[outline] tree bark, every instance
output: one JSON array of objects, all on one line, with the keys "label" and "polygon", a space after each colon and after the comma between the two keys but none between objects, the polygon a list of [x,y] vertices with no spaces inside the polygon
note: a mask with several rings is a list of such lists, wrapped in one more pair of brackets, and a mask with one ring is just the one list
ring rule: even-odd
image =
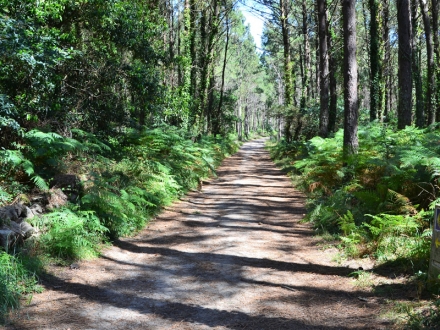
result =
[{"label": "tree bark", "polygon": [[383,120],[388,122],[391,105],[391,85],[390,81],[391,71],[391,47],[389,37],[390,33],[389,20],[389,7],[390,5],[389,0],[385,0],[383,8],[383,26],[384,24],[382,42],[384,46],[384,61],[383,66],[385,81],[385,94]]},{"label": "tree bark", "polygon": [[433,41],[432,37],[430,20],[428,10],[428,5],[426,0],[419,0],[420,5],[424,24],[425,35],[427,56],[427,93],[425,102],[426,106],[425,105],[426,112],[428,116],[428,126],[435,123],[435,110],[434,106],[435,90],[434,60],[433,45]]},{"label": "tree bark", "polygon": [[378,0],[369,0],[370,18],[370,73],[371,71],[370,80],[370,122],[382,117],[383,92],[382,65],[382,58],[383,54],[381,45],[379,28],[380,28],[379,2]]},{"label": "tree bark", "polygon": [[320,73],[319,77],[320,85],[320,120],[319,135],[322,137],[328,137],[329,115],[329,65],[328,56],[327,25],[326,0],[317,0],[318,20],[319,46],[319,69]]},{"label": "tree bark", "polygon": [[357,152],[358,148],[358,138],[357,134],[358,130],[358,69],[356,55],[356,50],[357,46],[356,39],[356,15],[355,6],[356,0],[343,0],[343,20],[344,42],[344,140],[343,138],[344,155],[348,156]]},{"label": "tree bark", "polygon": [[[283,43],[284,67],[284,104],[287,111],[289,112],[290,110],[292,95],[291,72],[291,66],[290,47],[288,26],[287,22],[288,16],[288,6],[286,0],[280,0],[279,4],[281,13],[280,17],[281,23]],[[286,125],[284,135],[287,142],[291,142],[291,135],[290,131],[291,121],[291,117],[288,113],[286,119]]]},{"label": "tree bark", "polygon": [[332,35],[328,29],[328,44],[329,66],[329,76],[330,98],[329,113],[329,117],[328,132],[334,132],[335,130],[337,114],[337,102],[338,98],[337,91],[337,83],[336,74],[338,65],[337,64],[337,59],[335,51],[333,45],[334,43],[332,39]]},{"label": "tree bark", "polygon": [[213,134],[220,134],[220,123],[222,115],[222,110],[224,91],[225,77],[227,62],[227,58],[229,43],[229,34],[230,30],[229,23],[229,16],[227,12],[226,15],[226,37],[223,62],[220,93],[218,108],[215,116],[213,119]]},{"label": "tree bark", "polygon": [[411,25],[410,0],[396,0],[397,9],[398,29],[399,44],[398,57],[399,66],[398,83],[398,129],[402,129],[411,124],[412,120],[412,115],[411,111],[412,105],[412,53],[411,40],[412,36],[411,29]]},{"label": "tree bark", "polygon": [[195,27],[196,23],[196,0],[189,0],[189,31],[188,29],[190,52],[191,63],[190,76],[190,94],[194,99],[196,98],[197,84],[197,65],[196,42],[196,31]]},{"label": "tree bark", "polygon": [[418,34],[417,9],[417,3],[415,0],[411,5],[412,29],[413,36],[412,37],[412,67],[413,79],[415,87],[415,123],[417,127],[422,128],[425,126],[424,109],[424,99],[422,79],[420,69],[420,57],[419,59],[420,47]]},{"label": "tree bark", "polygon": [[304,109],[307,102],[308,98],[311,94],[310,87],[311,63],[310,52],[310,47],[308,35],[307,7],[306,0],[302,0],[302,19],[303,17],[302,26],[303,41],[304,59],[304,83],[303,90],[306,92],[302,94],[304,99],[302,103]]},{"label": "tree bark", "polygon": [[436,89],[435,93],[436,111],[436,121],[440,123],[440,61],[439,28],[439,4],[437,0],[432,0],[432,23],[433,41],[434,45],[435,63],[435,69]]}]

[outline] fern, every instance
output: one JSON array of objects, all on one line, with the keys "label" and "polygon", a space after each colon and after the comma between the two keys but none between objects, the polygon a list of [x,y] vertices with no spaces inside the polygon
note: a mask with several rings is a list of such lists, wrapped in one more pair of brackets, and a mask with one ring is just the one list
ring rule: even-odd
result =
[{"label": "fern", "polygon": [[49,189],[48,185],[44,179],[39,175],[35,173],[34,166],[32,162],[25,158],[21,151],[15,150],[5,150],[0,152],[0,156],[3,156],[3,162],[10,165],[13,168],[18,168],[23,170],[30,178],[39,189],[45,191]]},{"label": "fern", "polygon": [[340,217],[338,222],[341,229],[344,234],[344,235],[348,235],[356,231],[357,227],[354,220],[353,214],[349,211],[346,211],[348,212],[344,215]]},{"label": "fern", "polygon": [[64,208],[40,218],[32,219],[33,225],[39,227],[43,234],[40,238],[41,246],[54,256],[71,259],[81,259],[96,256],[106,233],[108,229],[100,223],[99,218],[91,211],[74,211]]}]

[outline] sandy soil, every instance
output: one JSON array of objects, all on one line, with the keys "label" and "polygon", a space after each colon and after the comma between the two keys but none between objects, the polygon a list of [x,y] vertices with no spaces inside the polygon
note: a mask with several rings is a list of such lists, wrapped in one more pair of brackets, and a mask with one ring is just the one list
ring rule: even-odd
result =
[{"label": "sandy soil", "polygon": [[226,160],[218,171],[218,178],[204,184],[203,191],[190,193],[183,200],[168,208],[138,236],[117,241],[114,246],[105,250],[101,258],[80,263],[80,269],[61,267],[53,269],[53,273],[44,279],[45,292],[35,295],[30,305],[22,309],[7,329],[276,329],[388,329],[390,324],[380,318],[382,304],[372,293],[355,286],[352,278],[346,275],[356,270],[358,265],[338,265],[332,260],[337,250],[330,248],[324,249],[308,224],[299,223],[304,215],[304,197],[292,187],[289,179],[275,167],[264,148],[264,139],[245,143],[238,153]]}]

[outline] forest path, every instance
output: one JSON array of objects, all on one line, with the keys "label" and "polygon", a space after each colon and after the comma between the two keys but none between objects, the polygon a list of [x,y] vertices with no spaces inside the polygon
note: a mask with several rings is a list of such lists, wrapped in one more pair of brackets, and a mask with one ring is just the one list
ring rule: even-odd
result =
[{"label": "forest path", "polygon": [[101,258],[80,263],[80,269],[57,268],[52,275],[44,279],[45,293],[35,295],[30,305],[23,308],[13,322],[12,329],[242,329],[387,329],[390,325],[379,321],[380,304],[370,293],[354,286],[353,279],[347,276],[354,268],[339,266],[331,261],[336,249],[324,250],[308,224],[299,223],[304,215],[304,197],[292,187],[290,180],[273,164],[264,148],[264,138],[244,144],[238,153],[224,161],[218,172],[218,178],[205,185],[201,192],[194,192],[167,209],[138,236],[117,241],[114,246],[105,250]]}]

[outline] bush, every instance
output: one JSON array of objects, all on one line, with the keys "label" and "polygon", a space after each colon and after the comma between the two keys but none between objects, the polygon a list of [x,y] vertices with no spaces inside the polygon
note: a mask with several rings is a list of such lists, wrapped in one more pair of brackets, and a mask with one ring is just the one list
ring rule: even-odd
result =
[{"label": "bush", "polygon": [[392,130],[384,124],[372,123],[359,128],[359,152],[348,159],[343,159],[342,144],[343,131],[339,131],[332,137],[326,139],[315,137],[301,145],[297,143],[289,145],[282,143],[272,149],[272,156],[279,158],[288,156],[300,175],[299,186],[308,196],[308,218],[320,231],[339,234],[342,246],[348,256],[358,256],[368,254],[382,261],[407,258],[411,262],[416,262],[426,268],[429,251],[429,222],[433,212],[425,210],[432,207],[440,200],[438,180],[440,176],[440,132],[437,130],[408,127],[402,130]]}]

